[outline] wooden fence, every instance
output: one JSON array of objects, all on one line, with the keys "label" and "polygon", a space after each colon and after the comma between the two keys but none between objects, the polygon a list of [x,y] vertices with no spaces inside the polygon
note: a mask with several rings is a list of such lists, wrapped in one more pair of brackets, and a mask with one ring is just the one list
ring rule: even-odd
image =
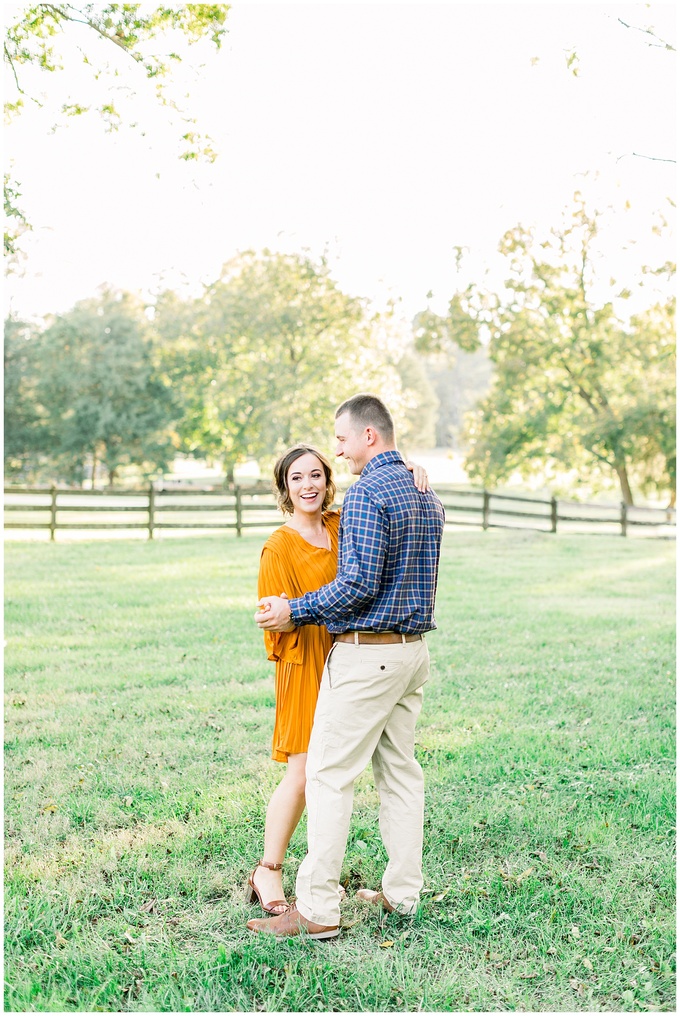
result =
[{"label": "wooden fence", "polygon": [[[4,490],[4,525],[6,529],[32,529],[49,531],[51,541],[59,530],[145,530],[149,540],[160,530],[234,530],[240,538],[244,529],[256,527],[275,528],[282,520],[269,486],[238,486],[230,488],[157,490],[152,486],[145,490],[87,491],[78,489],[9,487]],[[675,535],[676,510],[573,502],[553,498],[547,499],[438,485],[436,489],[445,507],[447,524],[451,526],[474,526],[483,528],[519,528],[555,533],[559,530],[570,532],[609,532],[627,536],[633,531],[665,536]],[[338,503],[343,498],[339,490]]]}]

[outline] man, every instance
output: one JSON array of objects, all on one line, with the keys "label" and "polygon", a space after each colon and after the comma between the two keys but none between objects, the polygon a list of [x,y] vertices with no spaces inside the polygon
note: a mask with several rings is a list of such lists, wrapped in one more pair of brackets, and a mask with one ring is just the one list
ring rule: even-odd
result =
[{"label": "man", "polygon": [[329,939],[339,934],[339,881],[351,816],[355,780],[371,759],[380,801],[380,831],[389,859],[382,881],[382,891],[359,890],[358,896],[389,911],[414,914],[422,885],[423,776],[414,754],[416,722],[422,705],[422,688],[429,675],[429,655],[423,634],[436,627],[433,612],[444,515],[442,504],[432,491],[418,492],[396,446],[392,417],[378,397],[360,394],[344,402],[336,412],[336,455],[344,457],[360,479],[346,492],[342,509],[337,577],[333,582],[299,598],[263,597],[256,620],[263,630],[289,630],[296,625],[325,624],[334,637],[322,680],[307,758],[308,853],[300,867],[296,885],[296,905],[281,916],[248,921],[249,930],[288,937],[306,933],[310,938]]}]

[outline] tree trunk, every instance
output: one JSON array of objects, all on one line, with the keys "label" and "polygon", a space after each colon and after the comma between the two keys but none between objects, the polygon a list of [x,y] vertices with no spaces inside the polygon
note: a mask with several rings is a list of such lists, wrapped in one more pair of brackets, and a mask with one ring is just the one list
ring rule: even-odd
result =
[{"label": "tree trunk", "polygon": [[623,501],[627,506],[633,506],[634,504],[632,493],[629,482],[625,461],[620,461],[615,464],[615,469],[619,479]]},{"label": "tree trunk", "polygon": [[96,472],[98,463],[97,458],[97,448],[95,443],[92,452],[92,461],[91,484],[91,489],[95,490]]},{"label": "tree trunk", "polygon": [[115,481],[116,473],[116,467],[109,468],[109,472],[108,481],[109,486],[113,486]]},{"label": "tree trunk", "polygon": [[675,509],[676,504],[676,491],[677,469],[677,464],[676,453],[666,457],[666,468],[670,483],[670,497],[669,508]]}]

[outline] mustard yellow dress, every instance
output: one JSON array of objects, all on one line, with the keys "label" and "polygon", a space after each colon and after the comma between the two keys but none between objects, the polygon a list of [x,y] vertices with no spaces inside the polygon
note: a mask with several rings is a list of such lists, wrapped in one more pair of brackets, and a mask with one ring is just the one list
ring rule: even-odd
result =
[{"label": "mustard yellow dress", "polygon": [[[324,626],[306,625],[289,632],[263,632],[268,659],[275,661],[275,721],[272,745],[272,759],[287,763],[289,755],[307,752],[324,664],[333,641]],[[286,594],[291,599],[317,589],[336,578],[338,554],[338,535],[340,515],[339,511],[326,511],[322,519],[330,537],[331,550],[313,546],[291,527],[283,525],[268,538],[262,550],[258,582],[258,596]]]}]

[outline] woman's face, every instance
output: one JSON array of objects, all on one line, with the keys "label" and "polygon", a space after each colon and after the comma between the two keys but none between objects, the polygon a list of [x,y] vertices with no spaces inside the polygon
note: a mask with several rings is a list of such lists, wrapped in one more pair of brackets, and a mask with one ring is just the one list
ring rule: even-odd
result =
[{"label": "woman's face", "polygon": [[305,453],[293,462],[289,468],[286,478],[287,489],[295,512],[310,515],[321,512],[327,488],[326,476],[323,465],[317,457],[310,453]]}]

